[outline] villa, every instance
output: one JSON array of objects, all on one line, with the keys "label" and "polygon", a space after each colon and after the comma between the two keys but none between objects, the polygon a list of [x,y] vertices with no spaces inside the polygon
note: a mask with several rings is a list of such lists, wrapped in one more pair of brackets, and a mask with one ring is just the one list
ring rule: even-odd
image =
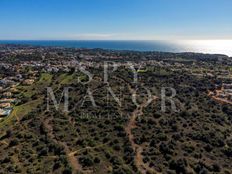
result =
[{"label": "villa", "polygon": [[4,117],[9,116],[13,109],[11,108],[6,108],[4,109],[0,109],[0,117]]},{"label": "villa", "polygon": [[7,102],[8,103],[0,103],[0,108],[7,108],[11,107],[11,103]]},{"label": "villa", "polygon": [[15,103],[17,100],[13,98],[3,98],[5,99],[0,99],[0,103],[7,103],[5,102]]}]

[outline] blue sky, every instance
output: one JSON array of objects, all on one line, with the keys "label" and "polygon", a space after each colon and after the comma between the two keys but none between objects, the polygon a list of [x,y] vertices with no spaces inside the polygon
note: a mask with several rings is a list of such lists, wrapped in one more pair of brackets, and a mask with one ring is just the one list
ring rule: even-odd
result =
[{"label": "blue sky", "polygon": [[21,0],[0,0],[0,40],[17,39],[46,39],[65,39],[69,40],[82,39],[102,39],[109,40],[113,39],[124,40],[158,40],[181,39],[232,39],[232,0]]}]

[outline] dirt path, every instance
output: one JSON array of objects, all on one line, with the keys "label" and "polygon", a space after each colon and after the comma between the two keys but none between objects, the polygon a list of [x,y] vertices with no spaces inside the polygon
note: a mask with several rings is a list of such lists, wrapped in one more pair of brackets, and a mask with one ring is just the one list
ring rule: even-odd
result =
[{"label": "dirt path", "polygon": [[87,147],[74,151],[69,153],[70,156],[73,156],[77,154],[82,151],[89,149],[90,150],[103,147],[110,143],[111,142],[103,144],[102,144],[92,147],[87,146]]},{"label": "dirt path", "polygon": [[[143,162],[143,157],[142,153],[143,151],[143,147],[140,145],[136,144],[134,140],[134,136],[132,132],[132,130],[136,128],[136,120],[138,117],[143,115],[143,110],[148,104],[148,98],[147,100],[145,99],[142,104],[139,105],[133,112],[130,118],[129,122],[125,128],[125,131],[127,134],[133,150],[134,150],[135,154],[135,164],[140,173],[145,174],[148,172],[152,174],[158,174],[160,173],[154,170],[154,169],[149,167],[148,165]],[[136,94],[136,91],[132,88],[130,83],[126,81],[122,78],[121,77],[117,77],[116,79],[125,83],[126,83],[131,94],[132,95]],[[151,102],[158,99],[158,97],[154,96],[153,95],[150,101]]]},{"label": "dirt path", "polygon": [[[143,115],[143,107],[144,109],[147,105],[147,100],[144,100],[143,103],[138,106],[137,107],[133,112],[130,118],[129,122],[125,128],[125,130],[127,134],[132,147],[135,153],[135,164],[140,173],[145,174],[148,172],[155,174],[159,173],[157,172],[153,169],[148,166],[148,165],[143,162],[143,155],[142,157],[143,147],[140,145],[136,144],[134,140],[134,136],[132,132],[132,130],[136,128],[136,120],[138,117]],[[131,87],[130,85],[128,86],[131,93],[134,94],[135,92]],[[152,100],[154,100],[159,99],[155,96],[153,96]]]},{"label": "dirt path", "polygon": [[71,152],[68,147],[66,143],[62,142],[61,141],[62,146],[63,144],[64,150],[71,165],[73,169],[73,170],[77,172],[77,171],[81,171],[82,169],[82,167],[79,163],[79,162],[75,156],[75,154],[71,154],[70,156],[70,152]]},{"label": "dirt path", "polygon": [[229,101],[215,96],[212,96],[213,99],[218,102],[222,104],[228,104],[232,105],[232,102]]},{"label": "dirt path", "polygon": [[68,160],[73,170],[73,174],[74,173],[82,171],[82,167],[79,163],[79,162],[75,156],[75,154],[71,154],[71,152],[68,146],[65,142],[62,142],[58,140],[57,139],[53,133],[53,128],[51,124],[50,125],[50,121],[53,119],[51,118],[44,121],[44,127],[48,130],[48,134],[49,138],[50,138],[57,144],[62,146],[63,148],[64,146],[64,150]]},{"label": "dirt path", "polygon": [[4,140],[2,141],[0,141],[0,144],[4,144],[8,146],[9,144]]},{"label": "dirt path", "polygon": [[232,105],[232,102],[228,100],[218,97],[219,95],[222,91],[223,90],[216,90],[216,94],[214,95],[215,94],[211,91],[208,91],[208,96],[210,97],[217,102],[223,104],[228,104]]}]

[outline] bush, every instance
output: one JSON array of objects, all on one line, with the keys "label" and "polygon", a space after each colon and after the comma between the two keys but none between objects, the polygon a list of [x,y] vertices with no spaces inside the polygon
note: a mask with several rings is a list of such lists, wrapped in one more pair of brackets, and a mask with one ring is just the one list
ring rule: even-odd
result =
[{"label": "bush", "polygon": [[94,163],[92,159],[88,156],[84,157],[80,157],[79,160],[82,166],[84,167],[88,167],[93,166]]},{"label": "bush", "polygon": [[169,168],[176,171],[176,173],[186,173],[187,167],[187,161],[184,159],[180,159],[176,161],[172,160],[169,164]]},{"label": "bush", "polygon": [[173,154],[173,150],[165,144],[163,143],[161,143],[159,147],[160,152],[162,152],[164,154],[168,154],[172,155]]},{"label": "bush", "polygon": [[61,166],[59,162],[56,162],[53,167],[53,171],[59,169]]},{"label": "bush", "polygon": [[114,165],[120,165],[121,163],[119,159],[117,158],[119,157],[113,156],[110,160],[110,162]]},{"label": "bush", "polygon": [[100,163],[100,158],[96,157],[94,159],[94,163]]},{"label": "bush", "polygon": [[224,154],[229,157],[232,157],[232,147],[229,147],[224,149]]},{"label": "bush", "polygon": [[220,172],[221,170],[220,166],[217,164],[213,164],[212,167],[212,171],[215,172]]},{"label": "bush", "polygon": [[9,144],[10,147],[18,145],[18,140],[16,139],[12,140],[11,140]]},{"label": "bush", "polygon": [[63,174],[72,174],[72,169],[70,167],[66,167],[68,168],[64,169]]},{"label": "bush", "polygon": [[114,145],[113,148],[114,150],[119,151],[121,150],[121,147],[118,145]]}]

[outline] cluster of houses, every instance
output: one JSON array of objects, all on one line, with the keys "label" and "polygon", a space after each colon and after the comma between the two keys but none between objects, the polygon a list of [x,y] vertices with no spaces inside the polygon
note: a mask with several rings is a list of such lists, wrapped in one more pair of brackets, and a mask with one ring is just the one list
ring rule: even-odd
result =
[{"label": "cluster of houses", "polygon": [[232,83],[229,84],[225,83],[224,83],[220,86],[216,85],[216,90],[213,92],[209,92],[209,96],[210,96],[215,100],[221,103],[227,104],[231,104],[232,106]]},{"label": "cluster of houses", "polygon": [[222,84],[222,88],[221,89],[218,93],[218,97],[219,97],[223,99],[228,100],[230,102],[232,102],[232,84]]},{"label": "cluster of houses", "polygon": [[20,74],[17,75],[8,77],[1,79],[0,80],[0,120],[10,115],[13,110],[13,107],[17,102],[18,101],[15,94],[18,92],[17,85],[22,84],[26,85],[30,85],[34,83],[35,79],[33,78],[26,79]]},{"label": "cluster of houses", "polygon": [[[16,84],[16,81],[14,84],[10,83],[6,83],[9,81],[1,80],[0,81],[0,120],[10,115],[13,110],[13,107],[17,102],[18,101],[16,97],[15,98],[15,94],[17,91],[16,86],[19,84]],[[35,81],[33,80],[27,79],[23,81],[23,84],[25,84],[29,85],[33,83]]]},{"label": "cluster of houses", "polygon": [[4,79],[2,80],[0,80],[0,93],[1,91],[0,100],[0,119],[1,119],[7,116],[11,113],[13,109],[13,104],[17,101],[15,100],[17,99],[13,98],[13,94],[12,93],[15,89],[16,91],[15,86],[16,84],[13,83],[13,81],[9,81]]}]

